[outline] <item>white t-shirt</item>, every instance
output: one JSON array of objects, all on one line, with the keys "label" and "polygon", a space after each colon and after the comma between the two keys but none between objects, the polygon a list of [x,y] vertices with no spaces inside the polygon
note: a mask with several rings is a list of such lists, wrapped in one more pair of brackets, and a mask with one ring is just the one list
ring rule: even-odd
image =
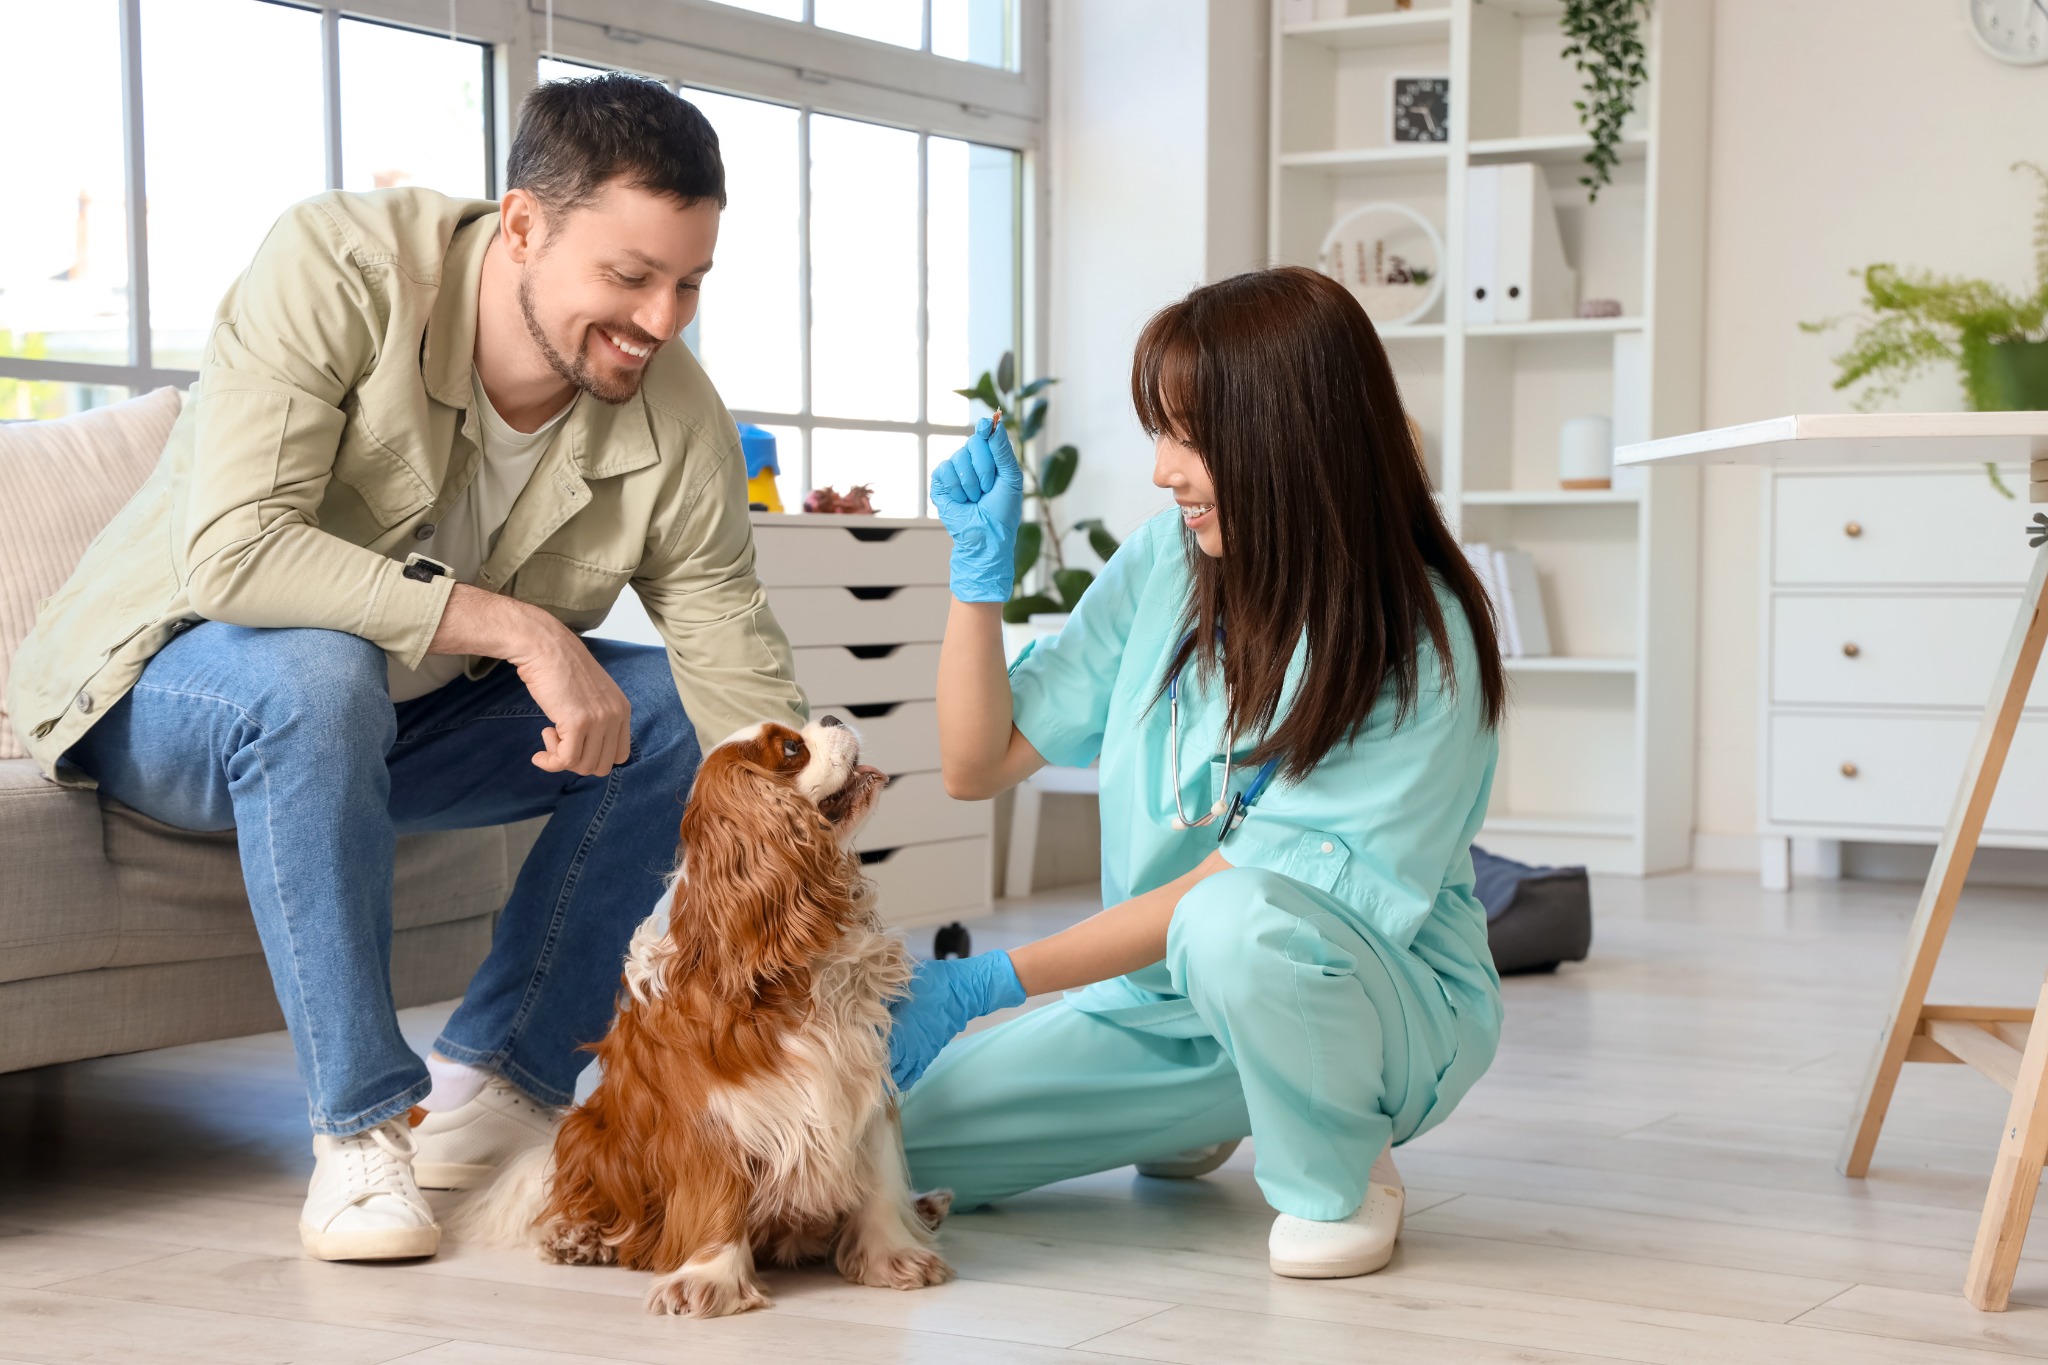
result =
[{"label": "white t-shirt", "polygon": [[[456,582],[473,583],[520,493],[552,443],[575,400],[571,401],[533,433],[518,432],[498,414],[473,371],[473,391],[482,439],[482,459],[471,483],[442,517],[433,536],[425,543],[412,543],[406,552],[417,552],[446,564]],[[467,659],[462,655],[427,655],[418,669],[405,669],[394,660],[389,661],[389,690],[394,703],[421,697],[462,675]]]}]

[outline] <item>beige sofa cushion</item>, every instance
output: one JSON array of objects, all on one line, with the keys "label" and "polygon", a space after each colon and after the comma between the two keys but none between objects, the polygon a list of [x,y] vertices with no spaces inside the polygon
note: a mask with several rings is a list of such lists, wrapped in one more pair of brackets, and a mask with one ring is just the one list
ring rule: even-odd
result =
[{"label": "beige sofa cushion", "polygon": [[[41,602],[59,590],[93,539],[140,487],[161,456],[181,406],[180,391],[167,387],[128,401],[59,420],[0,425],[0,689],[4,684],[15,651],[31,627]],[[0,759],[25,757],[0,700]]]}]

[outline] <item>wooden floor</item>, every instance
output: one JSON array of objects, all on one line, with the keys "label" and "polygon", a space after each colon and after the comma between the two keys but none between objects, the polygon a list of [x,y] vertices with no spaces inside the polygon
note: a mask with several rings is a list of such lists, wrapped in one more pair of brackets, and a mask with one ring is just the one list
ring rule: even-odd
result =
[{"label": "wooden floor", "polygon": [[[0,1361],[432,1363],[868,1361],[1479,1362],[1958,1362],[2048,1356],[2048,1231],[2038,1219],[2008,1314],[1978,1315],[1958,1293],[2006,1099],[1965,1067],[1911,1066],[1868,1181],[1841,1179],[1831,1163],[1913,906],[1912,886],[1804,883],[1787,896],[1735,877],[1681,876],[1648,881],[1599,880],[1595,959],[1555,976],[1509,981],[1507,1033],[1495,1068],[1449,1121],[1397,1154],[1410,1188],[1408,1229],[1389,1269],[1358,1281],[1290,1282],[1269,1276],[1263,1256],[1269,1215],[1251,1178],[1248,1148],[1217,1176],[1191,1183],[1142,1180],[1126,1169],[1070,1182],[948,1223],[943,1245],[961,1278],[913,1295],[849,1287],[827,1273],[771,1273],[774,1309],[701,1325],[641,1313],[642,1276],[449,1246],[431,1262],[378,1268],[302,1260],[294,1220],[310,1166],[301,1096],[282,1034],[0,1077]],[[2048,966],[2048,908],[2039,893],[1984,891],[1968,896],[1935,995],[1951,1001],[2029,1001]],[[984,947],[1059,925],[1092,907],[1055,894],[976,926]],[[442,1011],[409,1011],[407,1033],[424,1047]]]}]

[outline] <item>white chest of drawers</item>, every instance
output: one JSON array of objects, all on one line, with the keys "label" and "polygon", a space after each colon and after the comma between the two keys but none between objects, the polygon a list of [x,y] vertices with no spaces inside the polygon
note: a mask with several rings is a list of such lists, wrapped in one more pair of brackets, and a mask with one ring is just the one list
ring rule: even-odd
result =
[{"label": "white chest of drawers", "polygon": [[[987,909],[992,900],[992,802],[957,802],[947,796],[940,779],[935,696],[939,648],[949,607],[949,537],[935,521],[858,516],[754,513],[756,571],[792,647],[796,676],[815,717],[835,713],[863,735],[863,759],[890,774],[890,784],[859,842],[886,921],[904,927],[946,921]],[[626,593],[601,633],[659,643],[632,593]]]},{"label": "white chest of drawers", "polygon": [[[1771,474],[1764,542],[1759,807],[1766,884],[1783,884],[1790,838],[1934,844],[1941,836],[2034,554],[2023,533],[2032,507],[1998,495],[1981,468],[1951,466],[1862,472],[1782,469]],[[2048,849],[2048,763],[2048,700],[2048,687],[2036,686],[1981,839],[1986,845]],[[2003,469],[2006,486],[2025,491],[2026,466]]]}]

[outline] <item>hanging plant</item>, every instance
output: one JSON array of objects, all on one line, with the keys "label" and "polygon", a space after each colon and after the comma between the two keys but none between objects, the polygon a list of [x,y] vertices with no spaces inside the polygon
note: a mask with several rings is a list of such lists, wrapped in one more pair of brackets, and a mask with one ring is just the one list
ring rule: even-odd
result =
[{"label": "hanging plant", "polygon": [[1613,169],[1619,164],[1618,148],[1624,123],[1633,108],[1635,95],[1648,78],[1640,26],[1649,13],[1652,0],[1565,0],[1563,31],[1569,40],[1561,55],[1571,60],[1584,79],[1584,99],[1573,102],[1582,123],[1594,142],[1585,159],[1588,171],[1579,182],[1588,189],[1589,201],[1596,200],[1600,188],[1610,183]]}]

